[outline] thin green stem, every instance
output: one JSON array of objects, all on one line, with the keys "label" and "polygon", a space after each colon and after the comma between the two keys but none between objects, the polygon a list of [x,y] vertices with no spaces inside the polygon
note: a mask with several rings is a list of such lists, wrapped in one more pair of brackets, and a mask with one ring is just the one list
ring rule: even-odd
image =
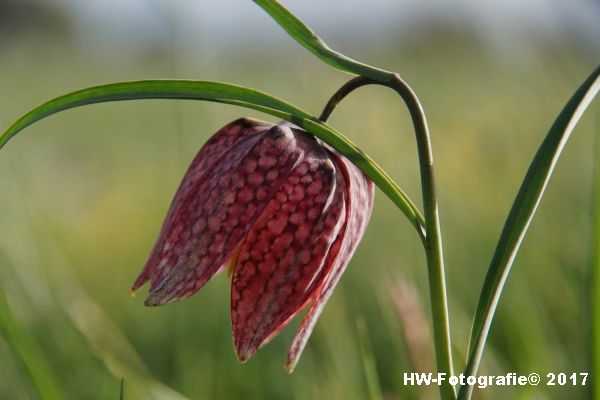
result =
[{"label": "thin green stem", "polygon": [[[594,159],[592,209],[593,220],[592,227],[592,261],[591,282],[590,295],[592,320],[591,333],[591,370],[592,376],[598,376],[600,369],[600,139],[595,135],[594,142]],[[600,383],[595,379],[591,381],[592,385],[591,393],[595,399],[600,398]],[[600,127],[600,114],[599,112],[596,124]]]},{"label": "thin green stem", "polygon": [[[432,311],[433,327],[437,368],[439,373],[445,373],[447,378],[453,374],[453,368],[451,350],[451,342],[443,257],[443,252],[434,174],[432,149],[429,131],[424,111],[416,95],[407,83],[402,80],[398,74],[394,74],[388,82],[384,82],[365,77],[358,77],[351,80],[339,89],[331,98],[323,110],[320,119],[325,122],[339,103],[349,94],[357,88],[367,85],[382,85],[393,89],[402,97],[409,111],[415,131],[419,158],[422,191],[425,222],[425,235],[421,237],[425,249],[428,268],[429,289]],[[446,381],[441,386],[441,394],[444,399],[456,399],[454,387]]]}]

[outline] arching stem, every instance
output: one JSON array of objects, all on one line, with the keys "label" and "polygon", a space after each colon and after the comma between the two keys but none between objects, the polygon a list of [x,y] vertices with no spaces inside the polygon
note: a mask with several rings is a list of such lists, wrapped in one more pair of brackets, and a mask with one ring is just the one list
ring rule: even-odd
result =
[{"label": "arching stem", "polygon": [[339,103],[351,92],[363,86],[370,85],[379,85],[388,87],[396,91],[403,99],[409,111],[415,132],[418,151],[425,222],[425,237],[421,237],[425,250],[428,268],[429,289],[432,312],[435,352],[438,372],[446,374],[446,380],[441,386],[441,391],[443,399],[452,399],[456,397],[454,388],[447,381],[453,371],[447,297],[438,206],[436,194],[431,143],[429,131],[425,115],[419,100],[408,84],[402,80],[398,74],[394,74],[389,82],[383,82],[364,77],[357,77],[349,81],[338,90],[330,99],[323,110],[320,119],[325,122]]}]

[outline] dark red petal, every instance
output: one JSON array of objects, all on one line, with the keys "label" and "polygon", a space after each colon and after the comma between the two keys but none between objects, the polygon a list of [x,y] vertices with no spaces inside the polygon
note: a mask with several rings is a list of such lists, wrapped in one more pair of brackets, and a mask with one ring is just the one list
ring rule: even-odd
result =
[{"label": "dark red petal", "polygon": [[163,246],[165,238],[173,225],[174,217],[181,208],[182,200],[188,198],[190,193],[214,166],[227,150],[243,139],[262,133],[272,125],[264,122],[247,118],[240,118],[223,127],[208,140],[194,158],[185,175],[167,214],[160,233],[152,252],[143,270],[134,283],[131,290],[136,290],[153,277],[158,263],[163,257]]},{"label": "dark red petal", "polygon": [[286,368],[290,373],[294,369],[319,316],[346,267],[364,233],[372,211],[374,192],[373,183],[353,164],[349,160],[335,152],[331,151],[334,161],[345,178],[346,218],[344,229],[337,237],[331,249],[327,260],[326,275],[313,304],[301,324],[291,346],[286,363]]},{"label": "dark red petal", "polygon": [[[161,234],[146,268],[150,271],[147,275],[151,280],[151,290],[146,301],[146,305],[161,305],[190,296],[198,290],[227,261],[278,188],[286,179],[303,154],[297,145],[291,129],[277,126],[267,130],[268,125],[262,124],[252,127],[240,129],[243,139],[209,141],[209,152],[221,152],[220,156],[209,154],[203,148],[195,161],[205,164],[203,168],[193,164],[186,175],[176,195]],[[203,162],[202,152],[210,157],[209,162]],[[253,129],[249,133],[244,129]]]},{"label": "dark red petal", "polygon": [[231,306],[232,328],[236,351],[240,360],[245,361],[266,341],[286,325],[313,297],[323,282],[323,270],[327,254],[345,219],[343,178],[334,170],[334,165],[325,149],[313,138],[299,131],[294,132],[299,136],[303,136],[309,149],[304,158],[275,195],[248,234],[243,244],[233,273]]}]

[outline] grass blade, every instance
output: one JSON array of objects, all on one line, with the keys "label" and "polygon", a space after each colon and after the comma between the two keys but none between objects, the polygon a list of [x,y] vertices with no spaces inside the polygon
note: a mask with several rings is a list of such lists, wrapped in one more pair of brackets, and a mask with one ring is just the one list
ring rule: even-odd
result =
[{"label": "grass blade", "polygon": [[0,138],[0,149],[21,130],[35,122],[55,113],[75,107],[97,103],[127,100],[148,99],[185,99],[202,100],[237,105],[273,114],[267,110],[277,111],[276,116],[287,115],[293,115],[302,118],[314,118],[302,110],[274,97],[259,91],[231,84],[207,81],[165,80],[145,80],[143,81],[123,82],[92,87],[74,92],[55,98],[37,107],[16,121]]},{"label": "grass blade", "polygon": [[266,11],[292,38],[328,65],[345,72],[371,78],[377,81],[384,82],[390,82],[393,76],[392,72],[387,71],[370,66],[352,59],[331,49],[319,36],[288,10],[275,0],[255,0],[253,1]]},{"label": "grass blade", "polygon": [[19,360],[22,367],[38,397],[43,400],[58,400],[63,398],[63,397],[51,369],[43,355],[41,350],[25,329],[13,318],[10,308],[5,297],[4,293],[0,290],[0,333],[4,338],[17,359]]},{"label": "grass blade", "polygon": [[[593,222],[592,225],[593,232],[592,249],[592,261],[591,282],[589,294],[591,303],[592,320],[591,339],[591,372],[592,376],[596,376],[600,370],[600,137],[595,137],[593,182],[592,205]],[[600,398],[600,383],[595,379],[591,381],[591,392],[594,399]],[[596,123],[597,129],[600,130],[600,119],[597,118]]]},{"label": "grass blade", "polygon": [[[488,334],[500,296],[514,260],[562,151],[579,119],[600,90],[600,68],[598,66],[576,91],[567,103],[553,124],[535,156],[528,170],[507,218],[486,276],[477,306],[472,328],[467,365],[464,375],[476,375]],[[458,399],[469,399],[473,387],[462,386],[459,391]]]},{"label": "grass blade", "polygon": [[347,157],[369,176],[373,181],[397,206],[405,215],[421,236],[423,232],[424,219],[412,200],[391,178],[385,171],[355,145],[334,129],[306,112],[288,103],[260,91],[226,83],[206,81],[171,80],[147,80],[143,81],[122,82],[87,88],[58,97],[40,105],[17,120],[0,137],[0,149],[14,136],[28,126],[48,116],[68,109],[91,104],[116,101],[147,99],[177,99],[202,100],[240,106],[263,112],[294,123],[327,143]]},{"label": "grass blade", "polygon": [[137,352],[121,332],[95,303],[90,300],[76,287],[72,286],[73,292],[70,298],[65,300],[65,307],[74,326],[85,338],[93,351],[114,377],[121,377],[120,394],[124,397],[124,381],[127,380],[128,390],[133,398],[140,399],[173,400],[186,400],[186,397],[169,387],[154,379],[147,370],[141,358]]},{"label": "grass blade", "polygon": [[[74,273],[76,267],[69,261],[69,256],[58,238],[60,235],[54,226],[50,224],[48,215],[36,213],[31,215],[30,224],[35,220],[41,222],[38,226],[31,225],[31,233],[36,232],[31,239],[37,251],[35,252],[44,262],[54,266],[54,274],[45,278],[56,295],[51,306],[60,311],[60,317],[67,317],[62,328],[66,335],[73,331],[78,332],[85,341],[91,351],[113,377],[115,382],[120,382],[120,396],[125,397],[125,382],[127,382],[127,398],[134,400],[188,400],[185,396],[154,378],[135,347],[130,342],[123,332],[97,303],[91,298]],[[39,210],[38,201],[31,203],[31,210]],[[107,398],[106,393],[98,392],[99,398]]]},{"label": "grass blade", "polygon": [[382,392],[377,370],[376,363],[367,326],[363,316],[359,315],[356,319],[356,325],[360,351],[362,358],[363,369],[364,373],[370,400],[383,400],[384,398]]}]

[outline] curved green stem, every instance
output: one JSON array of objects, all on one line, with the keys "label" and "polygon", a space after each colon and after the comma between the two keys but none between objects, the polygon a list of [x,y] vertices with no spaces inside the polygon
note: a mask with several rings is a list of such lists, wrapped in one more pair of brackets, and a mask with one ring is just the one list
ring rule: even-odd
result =
[{"label": "curved green stem", "polygon": [[[429,131],[425,115],[417,96],[406,82],[402,80],[398,74],[393,74],[389,82],[384,82],[366,77],[357,77],[349,81],[338,90],[327,103],[320,117],[321,121],[326,121],[339,103],[349,94],[357,88],[367,85],[380,85],[388,87],[396,91],[403,99],[409,111],[415,131],[418,151],[424,211],[425,221],[425,236],[421,236],[426,254],[428,269],[429,289],[432,311],[434,337],[437,368],[439,373],[446,373],[446,378],[453,374],[449,321],[441,236],[438,207],[435,186],[432,149]],[[455,399],[455,390],[446,380],[441,387],[442,397],[446,399]]]},{"label": "curved green stem", "polygon": [[252,0],[272,17],[288,34],[309,51],[324,62],[332,67],[348,73],[354,74],[371,78],[379,82],[391,82],[393,73],[355,60],[330,48],[314,31],[281,4],[274,0]]},{"label": "curved green stem", "polygon": [[[432,303],[433,321],[438,372],[452,374],[452,364],[446,292],[437,201],[435,191],[431,145],[425,116],[419,101],[412,90],[397,74],[356,61],[330,48],[320,37],[298,18],[275,0],[253,0],[262,8],[296,41],[324,62],[337,69],[360,76],[356,81],[341,89],[334,96],[330,112],[343,97],[353,90],[352,86],[360,87],[364,84],[377,84],[390,87],[400,94],[409,109],[417,137],[425,215],[426,240],[422,239],[426,250],[429,274],[430,295]],[[456,398],[454,388],[446,381],[441,387],[442,397],[446,399]]]}]

